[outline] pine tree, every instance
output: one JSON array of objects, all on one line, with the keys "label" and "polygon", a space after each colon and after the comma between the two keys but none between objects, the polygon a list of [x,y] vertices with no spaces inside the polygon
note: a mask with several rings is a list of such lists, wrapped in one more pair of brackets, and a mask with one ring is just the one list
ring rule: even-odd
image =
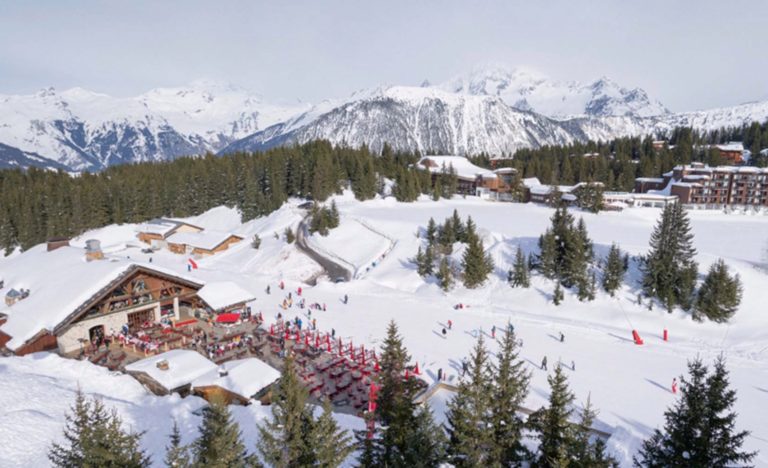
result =
[{"label": "pine tree", "polygon": [[618,246],[614,243],[611,247],[605,263],[605,267],[602,284],[604,290],[613,296],[618,289],[622,284],[625,273],[624,263]]},{"label": "pine tree", "polygon": [[397,413],[403,406],[407,406],[405,401],[408,397],[406,391],[410,389],[403,380],[406,366],[411,359],[400,337],[397,325],[394,321],[390,321],[387,330],[387,334],[383,343],[380,359],[379,390],[376,413],[377,418],[386,425],[391,423],[395,418]]},{"label": "pine tree", "polygon": [[587,277],[582,276],[578,281],[577,286],[578,286],[577,295],[580,301],[591,301],[595,299],[596,291],[596,278],[594,273],[592,273]]},{"label": "pine tree", "polygon": [[471,217],[467,224],[467,248],[462,256],[463,280],[465,287],[470,288],[476,288],[486,281],[489,275],[493,270],[494,265],[490,255],[485,253],[483,249],[482,241],[471,226]]},{"label": "pine tree", "polygon": [[737,414],[732,410],[736,400],[736,391],[730,387],[725,358],[721,354],[714,363],[714,369],[707,379],[706,429],[700,434],[705,440],[699,445],[707,450],[706,459],[702,460],[710,466],[728,466],[736,463],[743,464],[749,463],[755,456],[756,452],[745,452],[741,450],[744,440],[750,435],[748,431],[736,431],[735,426]]},{"label": "pine tree", "polygon": [[492,459],[494,447],[494,436],[491,423],[491,400],[492,382],[489,369],[488,356],[482,335],[480,335],[469,359],[468,378],[460,380],[456,393],[449,403],[446,416],[448,421],[449,447],[450,460],[453,465],[459,467],[475,467],[483,465]]},{"label": "pine tree", "polygon": [[[417,457],[424,456],[428,458],[439,457],[439,443],[435,440],[435,453],[430,452],[427,446],[422,446],[425,438],[429,438],[436,429],[430,420],[418,420],[416,403],[412,400],[417,390],[414,379],[405,379],[404,374],[407,364],[410,359],[394,322],[390,322],[381,352],[379,380],[380,388],[377,398],[376,417],[382,424],[372,442],[371,454],[364,456],[373,458],[376,466],[423,466]],[[425,456],[425,451],[430,453]]]},{"label": "pine tree", "polygon": [[48,457],[54,467],[88,466],[111,467],[139,467],[148,466],[152,461],[141,449],[139,443],[143,433],[125,432],[122,428],[122,421],[115,410],[108,411],[100,400],[95,398],[89,401],[78,388],[74,404],[65,416],[64,437],[67,445],[53,444],[48,453]]},{"label": "pine tree", "polygon": [[439,201],[443,193],[442,177],[436,177],[435,180],[433,189],[432,193],[432,197],[433,201]]},{"label": "pine tree", "polygon": [[202,410],[202,421],[199,427],[199,437],[192,445],[192,467],[248,467],[252,462],[252,458],[248,455],[241,439],[241,434],[238,424],[232,420],[228,407],[221,401],[214,400]]},{"label": "pine tree", "polygon": [[606,454],[603,440],[597,439],[592,443],[591,431],[594,420],[597,415],[597,411],[592,406],[589,396],[583,409],[579,422],[571,427],[572,434],[569,450],[569,455],[570,461],[568,466],[576,468],[609,468],[618,466],[618,462],[612,457]]},{"label": "pine tree", "polygon": [[425,402],[418,409],[414,416],[415,420],[413,432],[409,438],[409,442],[405,457],[408,464],[405,466],[422,467],[435,467],[440,466],[446,461],[447,455],[447,441],[445,432],[442,427],[435,423],[433,414],[428,404]]},{"label": "pine tree", "polygon": [[434,220],[431,216],[427,225],[426,236],[429,247],[434,247],[435,242],[437,237],[437,228]]},{"label": "pine tree", "polygon": [[417,251],[416,257],[411,261],[416,265],[418,274],[423,277],[427,275],[424,263],[425,259],[425,255],[420,245]]},{"label": "pine tree", "polygon": [[[469,230],[469,226],[465,227],[456,209],[454,209],[451,219],[451,223],[452,225],[455,238],[455,241],[460,242],[467,242],[467,231]],[[468,225],[472,223],[471,218],[468,218]]]},{"label": "pine tree", "polygon": [[509,275],[509,282],[514,287],[522,287],[526,288],[530,287],[530,280],[528,264],[520,246],[518,246],[513,267]]},{"label": "pine tree", "polygon": [[450,218],[447,218],[444,223],[439,230],[439,243],[444,254],[449,255],[452,251],[454,242],[456,242],[456,237],[454,227],[452,222]]},{"label": "pine tree", "polygon": [[304,466],[313,463],[314,457],[312,451],[315,447],[311,446],[312,433],[314,424],[310,407],[307,402],[308,394],[306,389],[299,380],[295,368],[293,357],[289,354],[285,360],[284,369],[276,385],[271,406],[272,419],[258,426],[260,437],[257,447],[264,461],[268,464],[274,466]]},{"label": "pine tree", "polygon": [[710,268],[708,273],[698,292],[694,309],[693,318],[700,321],[704,317],[719,323],[727,322],[735,313],[741,301],[743,289],[738,275],[731,276],[728,271],[728,267],[722,259],[718,259]]},{"label": "pine tree", "polygon": [[287,227],[284,232],[286,242],[291,245],[295,240],[295,236],[291,228]]},{"label": "pine tree", "polygon": [[553,293],[553,302],[556,306],[561,304],[560,303],[563,301],[564,297],[564,293],[563,292],[559,280],[558,282],[557,280],[555,289]]},{"label": "pine tree", "polygon": [[170,443],[166,448],[166,455],[164,461],[165,465],[170,468],[186,468],[190,466],[191,462],[189,454],[188,447],[181,444],[181,437],[177,422],[174,419],[172,431],[169,437]]},{"label": "pine tree", "polygon": [[335,200],[332,200],[328,216],[329,221],[328,226],[331,229],[338,227],[340,223],[340,216]]},{"label": "pine tree", "polygon": [[556,366],[554,374],[547,378],[550,388],[549,406],[541,409],[532,415],[532,424],[540,443],[538,449],[537,466],[557,466],[556,461],[567,457],[573,441],[572,430],[569,419],[572,412],[570,408],[574,400],[574,396],[569,390],[566,377],[560,366]]},{"label": "pine tree", "polygon": [[735,414],[731,410],[736,398],[735,390],[730,389],[724,362],[721,356],[715,363],[715,369],[712,375],[708,375],[708,370],[698,358],[688,363],[689,379],[681,377],[681,395],[674,405],[664,413],[665,423],[663,431],[656,429],[651,437],[645,441],[639,454],[634,459],[635,466],[641,467],[658,468],[672,466],[732,466],[736,464],[747,464],[754,458],[755,453],[741,451],[741,447],[749,431],[735,432]]},{"label": "pine tree", "polygon": [[453,285],[453,275],[451,267],[447,257],[443,257],[440,262],[439,268],[436,276],[439,282],[440,287],[445,291],[450,290]]},{"label": "pine tree", "polygon": [[355,446],[353,440],[347,432],[340,429],[333,416],[332,409],[330,402],[326,399],[323,404],[323,412],[313,425],[310,437],[309,447],[314,453],[314,460],[312,466],[316,466],[324,468],[334,468],[340,466],[354,450]]},{"label": "pine tree", "polygon": [[694,260],[696,252],[692,244],[693,238],[687,215],[679,202],[666,206],[651,236],[650,244],[651,250],[645,259],[643,267],[643,289],[648,296],[655,297],[665,303],[670,313],[673,305],[679,305],[686,310],[691,308],[698,267]]},{"label": "pine tree", "polygon": [[539,269],[546,278],[552,279],[556,277],[558,273],[557,256],[557,242],[554,235],[548,232],[539,238],[539,246],[540,250],[539,261]]},{"label": "pine tree", "polygon": [[493,367],[493,383],[490,402],[491,422],[494,441],[493,459],[500,466],[516,466],[530,457],[530,453],[522,443],[524,422],[518,414],[518,410],[527,396],[530,377],[530,373],[526,370],[524,361],[520,359],[516,337],[513,331],[508,330],[502,339],[498,359],[498,364]]}]

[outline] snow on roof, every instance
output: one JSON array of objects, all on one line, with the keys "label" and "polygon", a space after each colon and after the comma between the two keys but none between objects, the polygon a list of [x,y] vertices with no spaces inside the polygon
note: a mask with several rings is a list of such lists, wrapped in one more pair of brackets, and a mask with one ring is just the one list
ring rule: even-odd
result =
[{"label": "snow on roof", "polygon": [[[472,164],[468,159],[462,156],[428,156],[421,159],[418,163],[418,165],[427,169],[433,173],[440,173],[444,165],[447,169],[452,166],[458,177],[474,180],[479,175],[485,178],[493,178],[497,176],[491,171]],[[428,164],[429,160],[434,164]]]},{"label": "snow on roof", "polygon": [[[247,359],[234,360],[223,363],[220,368],[210,370],[192,381],[192,388],[216,386],[237,394],[247,399],[252,397],[264,388],[270,385],[280,378],[280,372],[257,358],[245,358]],[[220,370],[226,371],[226,375],[222,376]]]},{"label": "snow on roof", "polygon": [[494,170],[494,173],[499,174],[507,174],[516,173],[517,169],[509,167],[505,167],[507,168],[501,168]]},{"label": "snow on roof", "polygon": [[532,194],[541,195],[545,195],[550,193],[551,189],[551,187],[547,185],[538,185],[534,186],[529,186],[530,191]]},{"label": "snow on roof", "polygon": [[208,283],[198,291],[198,296],[208,304],[212,309],[217,310],[236,304],[247,302],[251,301],[255,299],[254,295],[233,282],[229,281],[222,281],[220,282],[212,282]]},{"label": "snow on roof", "polygon": [[672,184],[673,186],[686,187],[696,187],[701,186],[701,185],[697,183],[681,182],[673,182]]},{"label": "snow on roof", "polygon": [[1,311],[8,315],[8,320],[0,329],[12,338],[6,345],[10,350],[15,350],[43,329],[51,331],[61,323],[79,307],[111,282],[130,269],[139,266],[188,280],[197,284],[202,284],[199,280],[186,278],[174,272],[153,266],[149,264],[122,259],[106,259],[86,262],[84,249],[67,246],[48,252],[45,245],[39,245],[23,253],[7,260],[2,265],[6,290],[23,288],[30,290],[29,296],[13,305],[3,308],[4,304],[0,306]]},{"label": "snow on roof", "polygon": [[142,232],[162,235],[164,237],[170,233],[178,227],[180,223],[177,223],[165,220],[161,220],[153,220],[146,223],[143,223],[136,226],[136,232]]},{"label": "snow on roof", "polygon": [[529,178],[524,178],[522,181],[523,185],[527,187],[541,186],[542,185],[538,178],[536,177],[531,177]]},{"label": "snow on roof", "polygon": [[662,178],[642,177],[638,177],[640,178],[636,178],[636,181],[643,182],[652,182],[661,183],[665,180]]},{"label": "snow on roof", "polygon": [[[170,391],[191,383],[196,379],[209,372],[217,370],[217,365],[195,351],[177,349],[146,358],[127,365],[124,369],[129,372],[141,372],[146,374],[165,388]],[[166,361],[168,366],[166,371],[157,366],[162,361]]]},{"label": "snow on roof", "polygon": [[710,175],[702,174],[691,174],[684,176],[685,179],[692,180],[707,180],[711,178],[711,176]]},{"label": "snow on roof", "polygon": [[744,150],[742,142],[729,142],[726,144],[715,145],[715,147],[721,151],[742,151]]},{"label": "snow on roof", "polygon": [[168,237],[167,241],[176,244],[181,244],[208,250],[211,250],[217,247],[228,239],[233,236],[242,239],[242,237],[227,232],[207,231],[201,232],[175,233]]}]

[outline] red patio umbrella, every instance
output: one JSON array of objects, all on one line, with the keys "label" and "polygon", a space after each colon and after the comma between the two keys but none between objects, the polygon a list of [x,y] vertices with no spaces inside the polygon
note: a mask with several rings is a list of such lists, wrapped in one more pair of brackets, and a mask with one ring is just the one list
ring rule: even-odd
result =
[{"label": "red patio umbrella", "polygon": [[216,321],[218,323],[234,323],[240,320],[240,315],[236,313],[222,313],[217,316]]}]

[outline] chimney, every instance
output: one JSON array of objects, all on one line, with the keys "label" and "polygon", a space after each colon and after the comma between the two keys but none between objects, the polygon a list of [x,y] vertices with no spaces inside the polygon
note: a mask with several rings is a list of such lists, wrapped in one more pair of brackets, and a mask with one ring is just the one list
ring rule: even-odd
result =
[{"label": "chimney", "polygon": [[51,238],[47,240],[47,251],[49,252],[57,249],[61,247],[69,246],[69,238],[58,237],[56,238]]},{"label": "chimney", "polygon": [[218,370],[219,377],[225,377],[228,375],[228,371],[222,365]]},{"label": "chimney", "polygon": [[162,359],[164,360],[161,360],[156,363],[156,367],[160,370],[167,371],[169,368],[169,364],[167,360],[166,359]]},{"label": "chimney", "polygon": [[103,251],[101,250],[100,241],[96,239],[91,239],[86,241],[86,260],[88,261],[99,260],[104,258]]}]

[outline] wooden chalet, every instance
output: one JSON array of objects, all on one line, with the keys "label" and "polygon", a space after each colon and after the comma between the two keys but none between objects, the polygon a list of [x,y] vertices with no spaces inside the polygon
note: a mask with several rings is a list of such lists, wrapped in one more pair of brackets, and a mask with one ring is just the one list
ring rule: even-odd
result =
[{"label": "wooden chalet", "polygon": [[216,372],[217,368],[216,364],[206,358],[196,351],[179,349],[169,351],[134,362],[125,366],[125,371],[132,376],[153,393],[161,396],[173,393],[179,393],[182,397],[191,394],[191,385],[194,380],[212,371]]},{"label": "wooden chalet", "polygon": [[280,372],[257,358],[247,358],[225,362],[216,369],[208,372],[195,379],[191,384],[193,394],[200,396],[210,402],[215,401],[224,402],[228,404],[248,405],[252,400],[257,400],[264,404],[270,403],[272,386],[280,377]]},{"label": "wooden chalet", "polygon": [[154,247],[163,247],[167,238],[176,233],[198,233],[203,231],[203,228],[183,221],[175,220],[164,218],[157,218],[142,224],[137,227],[137,238],[141,241]]},{"label": "wooden chalet", "polygon": [[19,355],[45,350],[57,349],[63,353],[77,352],[95,340],[118,333],[125,324],[131,329],[166,318],[171,321],[189,318],[195,309],[204,307],[196,293],[204,284],[169,272],[124,260],[97,260],[86,263],[84,250],[71,247],[62,247],[49,253],[37,248],[18,256],[15,281],[36,285],[27,298],[11,305],[1,312],[7,315],[6,322],[0,325],[0,345]]},{"label": "wooden chalet", "polygon": [[231,233],[208,231],[203,232],[189,233],[177,233],[167,238],[168,249],[172,252],[178,254],[194,255],[200,257],[209,256],[226,250],[232,245],[242,241],[243,237]]}]

